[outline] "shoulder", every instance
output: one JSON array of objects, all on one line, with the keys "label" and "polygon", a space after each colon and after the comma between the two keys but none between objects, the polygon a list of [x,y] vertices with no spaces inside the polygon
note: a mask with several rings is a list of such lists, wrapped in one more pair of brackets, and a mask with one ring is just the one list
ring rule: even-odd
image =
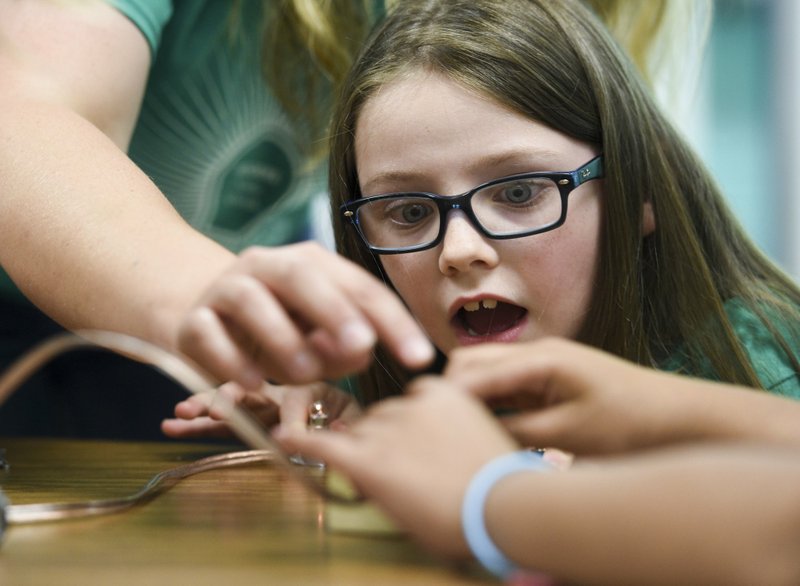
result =
[{"label": "shoulder", "polygon": [[109,0],[107,1],[129,19],[142,32],[150,47],[151,53],[155,53],[159,45],[162,31],[172,15],[173,9],[173,0]]},{"label": "shoulder", "polygon": [[[792,318],[781,314],[778,310],[770,306],[760,306],[759,311],[739,300],[732,300],[727,303],[725,308],[734,330],[763,386],[768,390],[775,393],[800,398],[800,375],[792,364],[800,360],[800,323],[796,316]],[[776,336],[777,333],[785,343],[785,348]]]},{"label": "shoulder", "polygon": [[[725,311],[734,334],[764,389],[772,393],[800,399],[800,374],[794,366],[800,361],[800,308],[789,305],[783,311],[765,303],[751,305],[740,299],[732,299],[725,303]],[[688,356],[686,344],[682,344],[660,362],[658,367],[663,370],[681,373],[718,381],[708,356],[696,357]]]}]

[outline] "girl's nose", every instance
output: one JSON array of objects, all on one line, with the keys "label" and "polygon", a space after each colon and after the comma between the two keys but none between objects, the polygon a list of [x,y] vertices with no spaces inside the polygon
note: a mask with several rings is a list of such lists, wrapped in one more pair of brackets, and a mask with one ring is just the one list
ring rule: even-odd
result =
[{"label": "girl's nose", "polygon": [[499,256],[491,240],[485,237],[476,229],[462,210],[453,210],[448,213],[446,220],[445,234],[441,246],[441,251],[439,257],[439,267],[442,274],[453,275],[459,272],[464,272],[476,267],[491,268],[499,264]]}]

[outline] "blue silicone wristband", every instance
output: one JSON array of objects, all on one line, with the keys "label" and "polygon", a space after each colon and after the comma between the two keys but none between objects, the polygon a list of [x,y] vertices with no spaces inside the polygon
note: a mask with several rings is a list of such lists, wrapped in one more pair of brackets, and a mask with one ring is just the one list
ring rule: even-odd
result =
[{"label": "blue silicone wristband", "polygon": [[497,482],[508,475],[523,471],[544,471],[552,468],[542,459],[541,455],[529,450],[519,450],[499,457],[487,463],[471,480],[462,503],[462,527],[465,538],[475,558],[490,572],[500,578],[505,579],[518,569],[496,546],[487,532],[484,517],[485,502],[491,490]]}]

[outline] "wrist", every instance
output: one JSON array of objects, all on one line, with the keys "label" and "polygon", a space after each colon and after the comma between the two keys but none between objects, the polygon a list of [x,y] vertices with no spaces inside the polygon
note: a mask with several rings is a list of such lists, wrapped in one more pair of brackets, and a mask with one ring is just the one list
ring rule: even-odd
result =
[{"label": "wrist", "polygon": [[484,513],[487,498],[494,487],[500,480],[512,474],[528,471],[548,471],[552,467],[544,461],[540,454],[527,450],[521,450],[500,456],[484,465],[472,479],[469,484],[462,505],[462,528],[466,542],[475,557],[485,568],[496,576],[505,579],[518,570],[514,563],[510,561],[496,545],[486,529]]}]

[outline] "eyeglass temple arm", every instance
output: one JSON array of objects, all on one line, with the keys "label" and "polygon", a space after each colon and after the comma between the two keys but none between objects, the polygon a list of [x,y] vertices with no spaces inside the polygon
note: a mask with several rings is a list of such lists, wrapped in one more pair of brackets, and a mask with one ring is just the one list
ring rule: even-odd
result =
[{"label": "eyeglass temple arm", "polygon": [[594,179],[604,177],[604,171],[603,156],[599,155],[582,167],[573,172],[573,176],[575,187]]}]

